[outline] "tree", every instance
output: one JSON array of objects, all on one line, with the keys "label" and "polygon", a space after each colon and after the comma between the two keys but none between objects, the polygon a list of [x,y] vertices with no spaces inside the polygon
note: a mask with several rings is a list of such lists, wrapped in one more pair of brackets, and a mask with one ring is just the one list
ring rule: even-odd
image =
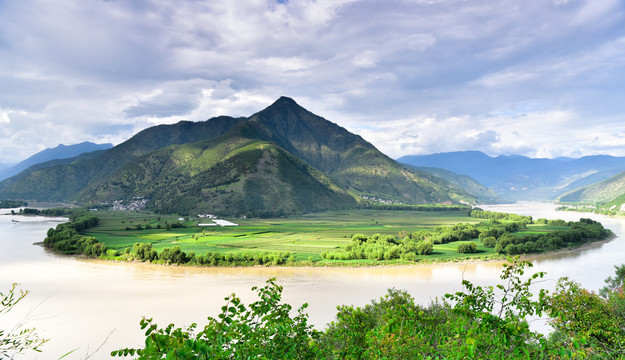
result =
[{"label": "tree", "polygon": [[[35,328],[23,328],[23,324],[18,324],[11,331],[0,330],[0,358],[12,359],[15,354],[22,353],[29,350],[40,352],[40,348],[47,340],[42,338],[35,332]],[[11,289],[5,294],[0,291],[0,315],[6,314],[14,308],[29,292],[21,290],[17,291],[17,284],[13,283]]]},{"label": "tree", "polygon": [[277,285],[274,279],[269,279],[266,286],[252,289],[258,293],[259,300],[247,306],[234,294],[226,298],[226,303],[222,308],[222,313],[216,318],[208,317],[208,324],[196,334],[197,323],[185,328],[175,328],[173,324],[161,329],[149,319],[141,319],[141,327],[146,333],[145,348],[139,349],[124,349],[113,351],[112,356],[131,356],[138,355],[139,360],[152,359],[312,359],[318,358],[313,340],[315,336],[311,325],[307,324],[308,316],[305,312],[306,304],[297,310],[297,316],[291,317],[292,306],[281,302],[282,287]]}]

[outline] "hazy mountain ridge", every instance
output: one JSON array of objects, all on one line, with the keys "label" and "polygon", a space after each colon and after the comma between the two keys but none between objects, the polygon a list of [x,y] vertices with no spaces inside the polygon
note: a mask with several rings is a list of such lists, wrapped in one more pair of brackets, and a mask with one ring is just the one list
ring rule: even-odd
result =
[{"label": "hazy mountain ridge", "polygon": [[557,200],[563,203],[581,203],[597,205],[601,207],[608,207],[620,209],[625,202],[625,171],[600,182],[588,185],[567,193],[559,197]]},{"label": "hazy mountain ridge", "polygon": [[431,167],[413,167],[417,170],[420,170],[431,174],[443,179],[451,184],[456,186],[470,193],[480,197],[484,201],[487,203],[495,203],[510,202],[510,201],[502,197],[493,190],[483,185],[476,180],[467,175],[461,175],[444,169]]},{"label": "hazy mountain ridge", "polygon": [[482,184],[491,188],[501,195],[517,200],[552,200],[565,193],[582,186],[604,180],[617,173],[625,170],[625,157],[615,157],[604,155],[588,156],[576,159],[563,157],[552,159],[534,159],[519,155],[491,157],[483,153],[475,151],[467,151],[424,155],[416,155],[400,157],[398,161],[416,166],[429,166],[442,168],[456,173],[470,176]]},{"label": "hazy mountain ridge", "polygon": [[79,202],[108,201],[141,196],[150,198],[154,209],[166,212],[212,211],[242,214],[266,211],[285,214],[355,206],[366,197],[400,203],[480,203],[483,199],[437,176],[402,165],[383,154],[359,136],[304,109],[291,99],[283,97],[267,108],[247,118],[217,117],[201,123],[184,122],[145,129],[127,141],[91,159],[79,158],[72,162],[33,170],[0,183],[0,194],[7,197],[43,200],[70,200]]},{"label": "hazy mountain ridge", "polygon": [[0,181],[16,175],[32,166],[54,160],[58,160],[69,159],[85,153],[89,153],[95,151],[111,149],[113,145],[109,143],[105,144],[97,144],[90,142],[82,142],[82,143],[71,145],[65,145],[61,144],[54,148],[48,148],[31,156],[28,158],[16,164],[2,168],[0,165]]}]

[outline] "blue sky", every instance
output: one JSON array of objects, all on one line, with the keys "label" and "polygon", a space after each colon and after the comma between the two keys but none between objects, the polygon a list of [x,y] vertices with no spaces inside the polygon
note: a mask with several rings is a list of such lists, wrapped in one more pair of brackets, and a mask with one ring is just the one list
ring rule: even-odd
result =
[{"label": "blue sky", "polygon": [[618,0],[495,0],[481,1],[447,0],[364,1],[352,0],[285,1],[265,0],[206,1],[0,0],[0,163],[17,162],[44,148],[87,141],[120,143],[145,127],[182,120],[202,121],[218,115],[247,116],[262,109],[283,95],[294,98],[301,106],[360,135],[391,157],[462,150],[481,150],[490,155],[519,154],[535,157],[579,156],[595,154],[625,155],[625,4]]}]

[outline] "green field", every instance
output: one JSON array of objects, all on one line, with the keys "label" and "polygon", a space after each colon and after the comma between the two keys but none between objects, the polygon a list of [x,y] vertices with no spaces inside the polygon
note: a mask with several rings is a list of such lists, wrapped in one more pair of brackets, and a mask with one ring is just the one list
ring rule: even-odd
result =
[{"label": "green field", "polygon": [[[333,251],[341,249],[350,242],[352,235],[359,233],[367,235],[379,234],[392,235],[401,238],[410,233],[420,230],[431,230],[436,227],[461,223],[477,223],[485,220],[468,217],[465,212],[453,211],[410,211],[388,210],[350,210],[348,211],[330,211],[294,217],[271,219],[224,219],[238,224],[238,227],[199,227],[198,223],[211,223],[208,219],[190,218],[184,221],[179,221],[178,216],[168,216],[139,212],[123,212],[109,211],[97,213],[101,223],[87,232],[109,248],[123,253],[125,249],[136,243],[151,243],[157,251],[177,245],[184,251],[199,254],[210,252],[230,253],[237,252],[290,252],[295,260],[325,265],[345,263],[343,261],[322,259],[320,254],[325,251]],[[470,255],[457,253],[458,242],[435,245],[432,255],[420,256],[418,260],[447,260],[490,257],[494,255],[493,249],[486,248],[478,241],[478,252]],[[350,264],[372,264],[381,262],[368,260],[350,260]],[[179,222],[187,227],[165,230],[167,224],[174,224]],[[402,263],[399,259],[381,263]],[[144,230],[135,230],[139,224]],[[153,229],[145,230],[147,224]],[[155,229],[160,225],[161,229]]]}]

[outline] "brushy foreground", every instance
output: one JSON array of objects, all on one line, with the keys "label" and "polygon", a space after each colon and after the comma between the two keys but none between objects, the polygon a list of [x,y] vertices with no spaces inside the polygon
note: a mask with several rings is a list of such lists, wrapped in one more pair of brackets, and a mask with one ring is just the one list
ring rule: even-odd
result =
[{"label": "brushy foreground", "polygon": [[[585,290],[576,282],[563,278],[552,295],[543,289],[533,292],[534,283],[545,275],[541,272],[526,276],[525,272],[530,263],[511,258],[503,267],[500,284],[479,287],[464,279],[463,291],[445,295],[443,299],[424,306],[415,303],[413,298],[405,291],[390,289],[384,297],[363,307],[339,306],[335,319],[324,331],[315,330],[308,322],[305,305],[295,311],[281,300],[282,287],[271,278],[263,288],[254,288],[260,298],[247,306],[234,294],[227,298],[218,318],[209,317],[207,325],[200,329],[195,323],[184,329],[171,324],[163,328],[149,319],[141,319],[141,327],[145,332],[145,347],[137,349],[121,349],[113,352],[112,356],[129,356],[139,359],[503,359],[625,359],[625,295],[623,291],[625,265],[618,267],[615,278],[606,279],[607,286],[598,294]],[[526,319],[531,316],[547,316],[555,330],[549,336],[531,330]]]}]

